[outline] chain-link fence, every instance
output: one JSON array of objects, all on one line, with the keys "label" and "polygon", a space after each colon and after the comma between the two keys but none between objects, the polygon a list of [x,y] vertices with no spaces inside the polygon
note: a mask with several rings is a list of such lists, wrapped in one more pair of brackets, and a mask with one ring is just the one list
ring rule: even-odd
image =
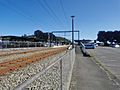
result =
[{"label": "chain-link fence", "polygon": [[0,49],[9,48],[16,48],[29,47],[40,47],[45,46],[45,43],[41,42],[31,42],[17,41],[0,41]]},{"label": "chain-link fence", "polygon": [[56,59],[52,62],[44,69],[40,72],[33,76],[29,79],[23,83],[19,85],[14,89],[17,90],[68,90],[69,88],[72,72],[73,66],[75,59],[75,49],[73,49],[68,51],[63,55],[64,56],[57,58],[59,59]]}]

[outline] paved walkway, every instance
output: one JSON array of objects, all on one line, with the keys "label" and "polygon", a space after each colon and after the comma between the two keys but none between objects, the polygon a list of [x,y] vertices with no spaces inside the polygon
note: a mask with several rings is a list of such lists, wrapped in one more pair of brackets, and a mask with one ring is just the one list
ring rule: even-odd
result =
[{"label": "paved walkway", "polygon": [[115,84],[110,80],[105,72],[97,65],[92,61],[90,57],[83,57],[82,53],[80,51],[79,47],[76,47],[76,58],[75,63],[73,69],[72,77],[70,86],[70,90],[120,90],[118,86],[117,85],[113,85]]}]

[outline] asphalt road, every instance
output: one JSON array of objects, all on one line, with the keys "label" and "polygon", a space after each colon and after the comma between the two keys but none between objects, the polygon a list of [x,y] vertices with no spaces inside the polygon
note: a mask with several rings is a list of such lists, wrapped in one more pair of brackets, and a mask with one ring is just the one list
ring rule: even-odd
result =
[{"label": "asphalt road", "polygon": [[95,49],[91,49],[87,50],[91,55],[97,58],[97,60],[99,60],[105,67],[106,68],[119,79],[120,79],[120,48],[105,47],[99,47]]},{"label": "asphalt road", "polygon": [[92,59],[91,61],[91,57],[83,57],[82,52],[81,54],[80,50],[78,46],[76,49],[76,58],[73,69],[72,77],[71,81],[70,88],[69,90],[120,90],[118,86],[113,84],[115,83],[109,79],[108,76],[105,71],[100,68],[95,62],[94,63]]}]

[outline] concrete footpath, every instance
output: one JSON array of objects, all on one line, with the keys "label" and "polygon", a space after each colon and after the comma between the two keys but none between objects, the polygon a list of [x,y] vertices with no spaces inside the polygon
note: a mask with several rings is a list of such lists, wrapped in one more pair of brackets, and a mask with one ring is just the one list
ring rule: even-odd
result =
[{"label": "concrete footpath", "polygon": [[81,52],[80,49],[80,47],[76,47],[76,56],[74,65],[72,75],[70,86],[69,90],[120,90],[119,86],[118,86],[111,80],[109,78],[105,71],[101,69],[98,65],[91,60],[91,57],[84,57]]}]

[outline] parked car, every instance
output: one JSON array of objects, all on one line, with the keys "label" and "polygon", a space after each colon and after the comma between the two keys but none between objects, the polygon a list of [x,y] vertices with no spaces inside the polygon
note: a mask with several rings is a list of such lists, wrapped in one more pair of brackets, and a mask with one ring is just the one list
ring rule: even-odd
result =
[{"label": "parked car", "polygon": [[112,46],[113,48],[117,48],[120,47],[118,44],[113,44]]},{"label": "parked car", "polygon": [[95,49],[96,47],[96,45],[94,44],[85,44],[84,47],[85,45],[85,49]]}]

